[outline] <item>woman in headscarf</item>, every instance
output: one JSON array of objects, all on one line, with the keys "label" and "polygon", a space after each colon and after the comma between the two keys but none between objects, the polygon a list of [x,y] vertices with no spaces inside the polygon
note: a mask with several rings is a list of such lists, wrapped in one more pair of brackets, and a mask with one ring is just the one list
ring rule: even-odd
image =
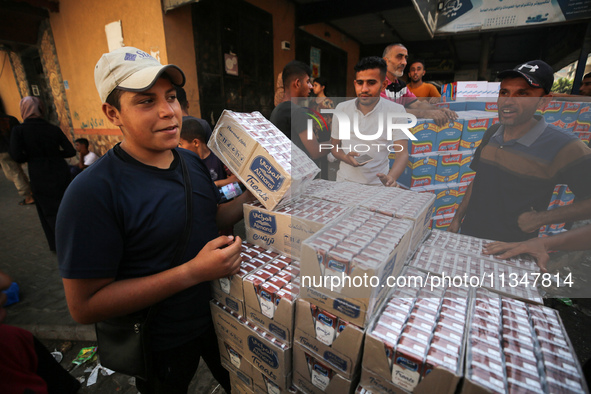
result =
[{"label": "woman in headscarf", "polygon": [[22,99],[20,103],[20,109],[23,123],[14,127],[11,136],[10,153],[14,160],[20,163],[28,162],[29,177],[38,213],[50,250],[55,251],[55,228],[57,212],[64,193],[71,179],[69,168],[64,159],[76,155],[76,150],[59,127],[52,125],[43,118],[43,109],[41,101],[37,97],[29,96]]}]

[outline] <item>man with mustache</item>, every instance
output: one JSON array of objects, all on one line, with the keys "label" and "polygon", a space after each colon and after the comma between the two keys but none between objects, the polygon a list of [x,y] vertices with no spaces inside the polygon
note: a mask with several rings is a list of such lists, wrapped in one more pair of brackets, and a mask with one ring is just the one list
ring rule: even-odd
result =
[{"label": "man with mustache", "polygon": [[[523,241],[537,236],[539,228],[545,224],[569,222],[591,216],[591,150],[573,134],[546,123],[542,117],[534,115],[537,109],[542,108],[550,99],[550,92],[553,82],[553,69],[540,59],[518,65],[513,69],[498,73],[501,84],[497,102],[500,125],[488,130],[482,143],[475,153],[471,168],[476,171],[476,176],[468,188],[448,231],[484,238],[508,242]],[[567,184],[576,196],[575,204],[548,211],[547,209],[555,184]]]}]

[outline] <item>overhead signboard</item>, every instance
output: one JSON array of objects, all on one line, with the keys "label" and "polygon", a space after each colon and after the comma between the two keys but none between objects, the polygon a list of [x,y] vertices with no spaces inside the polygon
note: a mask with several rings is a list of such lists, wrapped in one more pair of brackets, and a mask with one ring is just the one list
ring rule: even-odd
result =
[{"label": "overhead signboard", "polygon": [[435,32],[436,27],[437,13],[437,0],[413,0],[414,6],[426,27],[432,38]]},{"label": "overhead signboard", "polygon": [[[513,27],[534,26],[542,24],[554,23],[591,18],[591,1],[587,0],[445,0],[442,7],[437,14],[435,34],[456,33],[466,31],[495,30]],[[419,3],[428,0],[413,0]]]},{"label": "overhead signboard", "polygon": [[190,3],[194,3],[200,1],[198,0],[162,0],[162,5],[165,12],[165,13],[171,10],[182,6]]}]

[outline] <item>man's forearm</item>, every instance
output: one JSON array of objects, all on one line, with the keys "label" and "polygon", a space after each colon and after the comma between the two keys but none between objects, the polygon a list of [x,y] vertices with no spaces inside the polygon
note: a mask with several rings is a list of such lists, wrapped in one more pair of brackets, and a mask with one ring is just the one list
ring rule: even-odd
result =
[{"label": "man's forearm", "polygon": [[472,187],[473,183],[471,182],[469,186],[467,188],[464,197],[461,202],[457,209],[453,219],[452,222],[456,223],[459,225],[462,221],[466,213],[470,200]]},{"label": "man's forearm", "polygon": [[560,234],[542,238],[547,251],[553,250],[570,251],[575,251],[591,249],[591,225],[586,226],[567,231]]},{"label": "man's forearm", "polygon": [[526,212],[519,216],[518,221],[520,228],[525,232],[532,232],[544,225],[551,224],[577,221],[578,220],[591,219],[591,198],[582,201],[578,201],[573,204],[549,210],[537,212],[536,211]]},{"label": "man's forearm", "polygon": [[218,228],[222,229],[233,226],[243,218],[243,204],[255,200],[254,196],[248,191],[246,191],[231,201],[218,205],[218,208],[216,216],[216,220]]}]

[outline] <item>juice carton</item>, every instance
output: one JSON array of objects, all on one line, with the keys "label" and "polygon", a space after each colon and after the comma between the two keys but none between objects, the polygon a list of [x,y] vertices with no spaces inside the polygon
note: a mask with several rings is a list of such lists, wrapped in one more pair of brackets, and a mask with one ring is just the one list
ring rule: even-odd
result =
[{"label": "juice carton", "polygon": [[435,178],[435,184],[446,184],[449,182],[457,182],[460,166],[462,159],[462,153],[456,152],[454,153],[450,153],[440,154],[438,160]]}]

